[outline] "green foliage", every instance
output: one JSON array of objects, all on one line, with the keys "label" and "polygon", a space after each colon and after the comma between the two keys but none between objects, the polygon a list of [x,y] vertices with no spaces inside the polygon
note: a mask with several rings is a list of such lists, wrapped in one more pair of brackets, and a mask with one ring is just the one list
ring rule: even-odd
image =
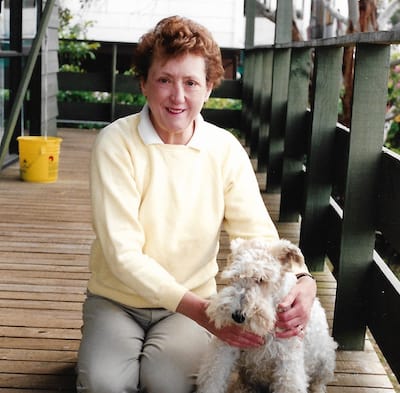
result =
[{"label": "green foliage", "polygon": [[[400,108],[400,65],[395,65],[390,68],[388,87],[388,106],[395,106],[396,108]],[[400,60],[400,53],[395,53],[392,57],[391,61],[395,63]]]},{"label": "green foliage", "polygon": [[72,64],[61,64],[59,68],[59,71],[64,72],[78,72],[82,73],[86,72],[78,65]]},{"label": "green foliage", "polygon": [[[100,43],[95,42],[81,41],[86,39],[86,35],[89,27],[93,26],[94,22],[90,21],[72,24],[73,16],[69,9],[59,7],[59,14],[60,25],[59,30],[59,57],[60,71],[65,72],[77,72],[84,73],[86,72],[82,65],[83,62],[88,59],[95,60],[95,52],[100,47]],[[58,100],[62,102],[110,102],[110,98],[108,93],[103,93],[84,91],[58,91]]]},{"label": "green foliage", "polygon": [[400,21],[400,10],[398,10],[391,16],[390,21],[392,25],[393,26],[397,25]]},{"label": "green foliage", "polygon": [[79,102],[100,103],[107,103],[111,102],[111,98],[109,93],[94,92],[88,91],[75,91],[68,90],[64,91],[59,91],[58,97],[59,101],[66,102]]},{"label": "green foliage", "polygon": [[[387,106],[391,111],[395,115],[390,125],[386,140],[384,144],[386,147],[400,154],[400,64],[391,67],[390,70],[388,85],[388,95]],[[398,60],[400,63],[400,53],[393,54],[391,60],[395,65]]]},{"label": "green foliage", "polygon": [[212,97],[205,103],[204,108],[211,109],[224,109],[237,110],[241,110],[242,106],[242,101],[237,99],[221,98],[214,98]]},{"label": "green foliage", "polygon": [[[115,100],[117,104],[133,105],[142,106],[146,103],[146,98],[141,94],[124,93],[126,92],[122,93],[116,93],[115,96]],[[129,69],[124,72],[123,75],[132,76],[136,75],[135,74],[133,69]]]},{"label": "green foliage", "polygon": [[90,21],[80,23],[72,24],[73,16],[71,12],[68,8],[59,8],[59,21],[60,19],[59,36],[60,40],[59,45],[59,59],[61,66],[59,70],[73,72],[84,72],[82,65],[82,61],[89,59],[94,60],[96,50],[100,47],[100,43],[95,42],[81,41],[86,39],[86,35],[89,27],[93,26],[94,22]]},{"label": "green foliage", "polygon": [[400,154],[400,115],[399,115],[395,117],[390,126],[385,143],[385,146],[390,149]]},{"label": "green foliage", "polygon": [[141,94],[120,93],[116,93],[115,95],[116,99],[116,103],[121,104],[130,105],[134,105],[143,106],[146,102],[146,101],[145,97]]}]

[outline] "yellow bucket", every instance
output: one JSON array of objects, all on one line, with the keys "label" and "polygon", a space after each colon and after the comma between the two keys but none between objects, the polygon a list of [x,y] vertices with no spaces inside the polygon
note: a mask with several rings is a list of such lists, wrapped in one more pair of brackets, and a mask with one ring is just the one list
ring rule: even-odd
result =
[{"label": "yellow bucket", "polygon": [[62,139],[58,137],[30,136],[22,136],[18,138],[19,150],[20,176],[22,180],[30,182],[37,182],[46,183],[55,182],[58,177],[58,170],[60,147]]}]

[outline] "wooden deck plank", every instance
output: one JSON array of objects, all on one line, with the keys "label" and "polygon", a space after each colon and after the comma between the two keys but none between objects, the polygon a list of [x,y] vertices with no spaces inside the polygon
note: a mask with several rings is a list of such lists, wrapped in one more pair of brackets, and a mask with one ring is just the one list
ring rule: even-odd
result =
[{"label": "wooden deck plank", "polygon": [[[0,173],[0,392],[5,393],[37,393],[74,392],[74,368],[81,335],[81,309],[89,276],[88,257],[93,236],[91,225],[88,174],[89,156],[95,133],[90,131],[60,130],[62,142],[58,182],[48,184],[27,183],[20,181],[18,163]],[[391,393],[395,391],[370,341],[367,337],[365,351],[338,352],[335,379],[328,387],[328,393]],[[332,323],[336,284],[331,273],[327,270],[315,273],[318,284],[318,294],[327,312],[328,320]],[[279,194],[264,194],[264,199],[276,223],[281,236],[297,243],[300,223],[278,223],[279,207]],[[224,266],[229,249],[227,236],[224,232],[221,236],[221,249],[218,258],[221,270]],[[265,188],[265,174],[257,174],[261,189]]]}]

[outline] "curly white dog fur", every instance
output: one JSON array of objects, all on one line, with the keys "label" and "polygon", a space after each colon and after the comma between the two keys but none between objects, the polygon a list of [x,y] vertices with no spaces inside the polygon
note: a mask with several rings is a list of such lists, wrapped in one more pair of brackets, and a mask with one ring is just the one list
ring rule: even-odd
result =
[{"label": "curly white dog fur", "polygon": [[[234,323],[242,324],[243,328],[265,337],[265,345],[256,349],[242,350],[228,345],[213,337],[207,356],[203,360],[198,378],[198,393],[223,393],[227,392],[244,393],[256,392],[261,388],[272,393],[326,393],[326,384],[333,379],[335,364],[335,352],[337,345],[329,334],[325,312],[317,298],[314,303],[309,321],[304,330],[304,338],[296,337],[281,339],[274,336],[277,306],[296,283],[296,276],[291,271],[292,263],[303,263],[304,259],[298,247],[286,240],[271,242],[261,239],[244,240],[236,239],[231,242],[230,264],[221,275],[229,284],[213,298],[207,310],[210,319],[219,327]],[[233,371],[237,372],[238,378],[232,384],[230,377]]]}]

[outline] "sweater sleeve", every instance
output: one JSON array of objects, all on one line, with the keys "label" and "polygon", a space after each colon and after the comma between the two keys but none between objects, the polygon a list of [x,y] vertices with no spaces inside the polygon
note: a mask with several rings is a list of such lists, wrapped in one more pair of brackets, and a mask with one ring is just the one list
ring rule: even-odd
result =
[{"label": "sweater sleeve", "polygon": [[[279,238],[278,232],[271,218],[263,200],[255,173],[250,160],[244,148],[238,143],[233,145],[225,165],[225,213],[224,226],[231,239],[234,238],[247,238],[262,237],[272,241]],[[300,266],[295,263],[292,267],[294,273],[308,272],[307,265]]]},{"label": "sweater sleeve", "polygon": [[[103,131],[98,137],[92,152],[91,171],[91,192],[94,230],[103,255],[110,271],[123,285],[147,300],[156,307],[161,307],[172,310],[176,308],[187,289],[178,283],[173,276],[154,259],[142,252],[146,240],[144,231],[139,220],[139,211],[141,196],[134,179],[135,168],[130,156],[131,152],[126,137],[112,129]],[[112,137],[106,136],[111,131]]]},{"label": "sweater sleeve", "polygon": [[224,227],[232,239],[237,237],[246,238],[263,237],[269,240],[274,240],[278,239],[278,232],[268,212],[261,195],[255,174],[247,153],[239,143],[233,142],[227,154],[224,165],[224,184],[225,206],[225,214]]}]

